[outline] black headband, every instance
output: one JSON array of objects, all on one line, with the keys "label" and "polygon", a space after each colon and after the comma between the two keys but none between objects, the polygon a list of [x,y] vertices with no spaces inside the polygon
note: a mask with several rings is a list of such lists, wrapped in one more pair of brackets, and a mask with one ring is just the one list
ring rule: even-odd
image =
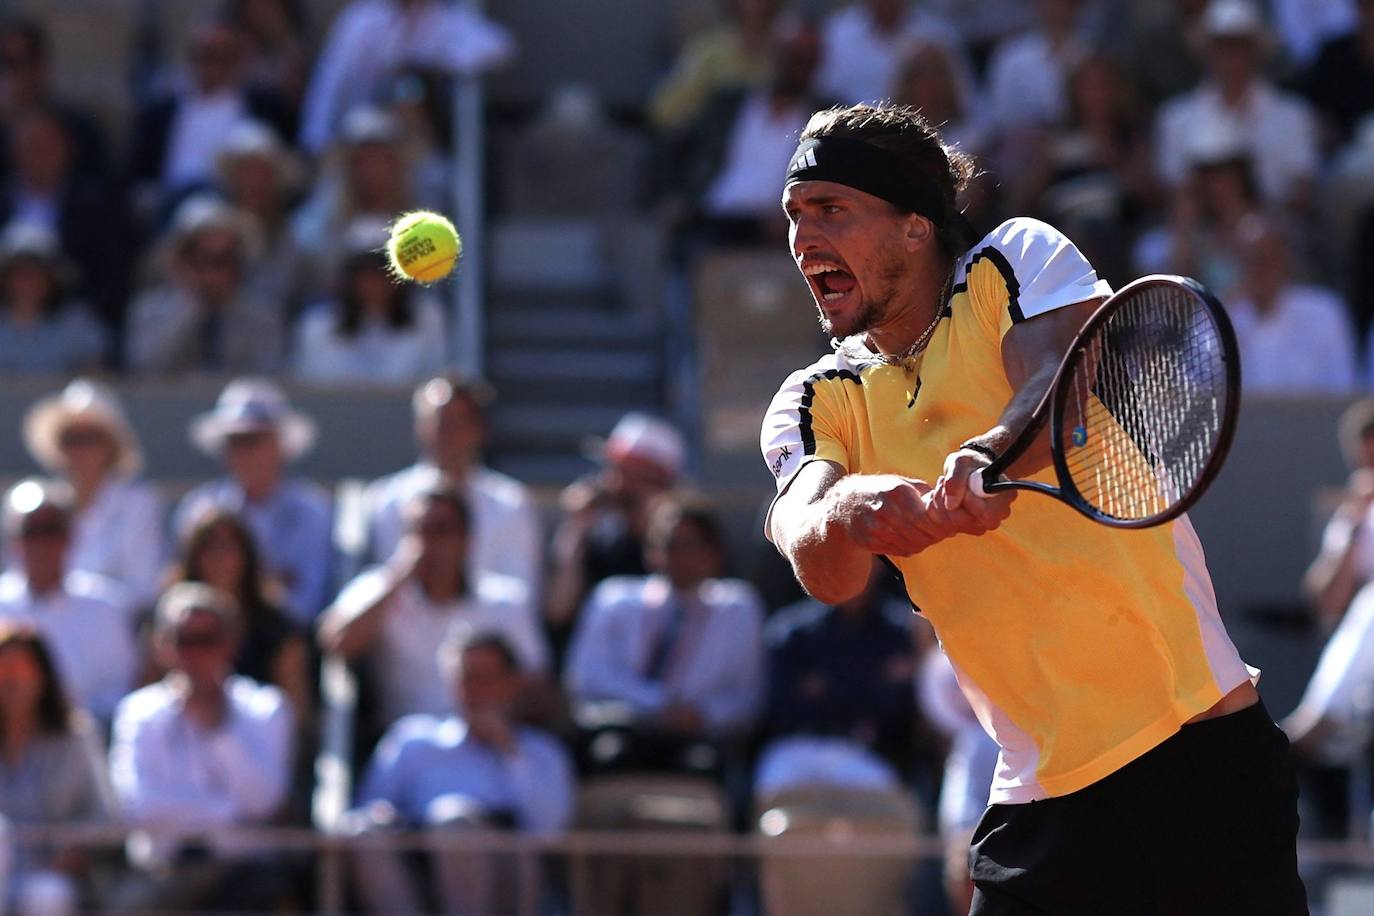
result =
[{"label": "black headband", "polygon": [[802,140],[789,163],[785,185],[800,181],[830,181],[851,187],[887,201],[902,209],[931,219],[938,227],[950,222],[949,210],[939,189],[914,171],[896,155],[866,142],[844,137],[825,137]]}]

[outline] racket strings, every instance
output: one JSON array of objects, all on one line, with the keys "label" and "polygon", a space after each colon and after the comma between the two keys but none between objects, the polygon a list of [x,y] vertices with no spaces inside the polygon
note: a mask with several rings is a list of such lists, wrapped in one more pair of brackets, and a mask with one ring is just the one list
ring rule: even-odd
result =
[{"label": "racket strings", "polygon": [[1063,406],[1061,434],[1069,477],[1083,498],[1099,512],[1121,520],[1141,520],[1164,513],[1185,498],[1202,481],[1221,437],[1229,392],[1225,349],[1215,322],[1203,301],[1185,291],[1161,285],[1142,289],[1139,294],[1123,304],[1098,328],[1075,367],[1070,394]]}]

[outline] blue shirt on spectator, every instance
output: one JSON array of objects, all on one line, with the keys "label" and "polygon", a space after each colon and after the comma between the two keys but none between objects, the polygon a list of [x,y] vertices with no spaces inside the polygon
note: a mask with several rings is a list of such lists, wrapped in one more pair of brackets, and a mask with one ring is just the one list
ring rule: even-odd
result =
[{"label": "blue shirt on spectator", "polygon": [[287,589],[289,614],[298,623],[309,625],[331,598],[333,569],[332,514],[329,498],[318,486],[303,480],[286,480],[279,485],[268,499],[256,503],[248,501],[241,485],[227,478],[201,485],[187,494],[176,512],[175,529],[178,534],[186,532],[202,512],[213,506],[238,513],[252,532],[268,573],[276,577]]},{"label": "blue shirt on spectator", "polygon": [[358,799],[360,806],[379,801],[389,802],[402,820],[413,827],[430,823],[434,803],[452,795],[476,802],[489,812],[512,814],[518,829],[533,833],[551,833],[565,828],[571,817],[575,787],[573,769],[567,753],[555,738],[538,730],[522,727],[515,730],[515,751],[507,755],[475,739],[465,723],[455,716],[410,715],[396,722],[385,734],[368,766]]}]

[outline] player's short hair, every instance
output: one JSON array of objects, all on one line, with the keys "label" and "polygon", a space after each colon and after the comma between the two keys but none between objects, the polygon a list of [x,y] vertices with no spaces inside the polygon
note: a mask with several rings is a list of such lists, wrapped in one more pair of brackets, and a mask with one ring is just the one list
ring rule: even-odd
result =
[{"label": "player's short hair", "polygon": [[973,242],[966,223],[958,213],[958,197],[977,174],[973,157],[944,142],[936,128],[916,109],[909,106],[857,104],[846,107],[835,107],[814,113],[801,133],[800,141],[837,137],[861,141],[891,153],[939,192],[946,210],[940,219],[934,219],[937,238],[943,252],[951,258],[961,256]]}]

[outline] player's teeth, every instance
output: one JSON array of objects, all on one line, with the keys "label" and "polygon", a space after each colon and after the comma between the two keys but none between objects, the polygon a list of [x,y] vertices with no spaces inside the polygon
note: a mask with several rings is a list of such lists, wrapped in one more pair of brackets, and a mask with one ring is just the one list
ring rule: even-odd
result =
[{"label": "player's teeth", "polygon": [[831,292],[823,295],[824,300],[829,301],[840,298],[845,294],[841,292]]}]

